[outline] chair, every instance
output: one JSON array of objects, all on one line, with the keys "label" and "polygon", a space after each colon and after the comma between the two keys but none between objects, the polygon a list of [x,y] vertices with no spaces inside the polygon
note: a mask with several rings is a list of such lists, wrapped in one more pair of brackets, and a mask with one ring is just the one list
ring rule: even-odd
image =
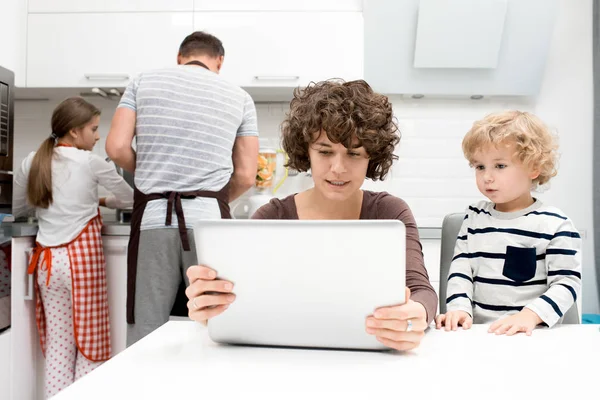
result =
[{"label": "chair", "polygon": [[[454,255],[454,250],[457,237],[464,219],[464,213],[453,213],[447,215],[444,219],[442,224],[441,243],[440,264],[439,305],[440,313],[446,313],[447,284],[447,279],[449,272],[451,262]],[[562,324],[580,324],[580,318],[577,303],[574,303],[572,307],[565,313]]]}]

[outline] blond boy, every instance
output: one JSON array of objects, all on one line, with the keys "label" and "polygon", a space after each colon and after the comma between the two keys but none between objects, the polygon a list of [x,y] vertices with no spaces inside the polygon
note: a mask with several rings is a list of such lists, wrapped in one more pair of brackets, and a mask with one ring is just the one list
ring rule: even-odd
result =
[{"label": "blond boy", "polygon": [[508,111],[489,115],[474,124],[463,140],[463,151],[470,164],[475,169],[477,188],[491,201],[482,201],[468,207],[456,244],[455,251],[448,278],[447,297],[447,313],[436,317],[437,329],[456,330],[460,324],[466,330],[474,323],[491,323],[489,332],[512,335],[520,331],[530,335],[537,325],[544,324],[550,327],[561,321],[563,316],[581,294],[581,239],[571,220],[559,209],[546,205],[532,196],[531,191],[550,180],[556,173],[556,146],[548,129],[540,119],[530,113],[515,111]]}]

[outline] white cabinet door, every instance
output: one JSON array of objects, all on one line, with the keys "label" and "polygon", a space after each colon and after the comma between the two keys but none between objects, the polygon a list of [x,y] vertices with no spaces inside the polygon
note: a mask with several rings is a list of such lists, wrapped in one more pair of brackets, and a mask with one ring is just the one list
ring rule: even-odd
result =
[{"label": "white cabinet door", "polygon": [[362,78],[363,31],[362,14],[358,12],[201,12],[194,15],[194,28],[212,33],[222,40],[225,50],[225,59],[221,73],[224,77],[241,86],[247,87],[260,86],[275,86],[288,87],[303,86],[312,81],[318,81],[331,78],[340,78],[350,80]]},{"label": "white cabinet door", "polygon": [[28,26],[27,71],[27,87],[124,87],[130,78],[143,71],[175,65],[179,46],[182,40],[193,31],[193,13],[101,13],[97,14],[30,14]]},{"label": "white cabinet door", "polygon": [[192,11],[193,7],[193,0],[105,0],[101,1],[83,0],[29,0],[28,5],[28,9],[30,13],[64,13],[87,12],[131,12],[154,11]]},{"label": "white cabinet door", "polygon": [[34,245],[34,237],[22,237],[12,239],[11,307],[11,399],[34,400],[40,398],[43,392],[43,387],[37,383],[43,372],[43,360],[36,323],[35,312],[35,298],[33,281],[34,275],[27,275],[29,256]]},{"label": "white cabinet door", "polygon": [[11,330],[9,329],[0,334],[0,399],[10,399],[10,390],[11,386],[10,377],[10,361],[11,361],[10,357],[11,351],[10,347],[11,343]]},{"label": "white cabinet door", "polygon": [[194,0],[194,10],[197,11],[362,11],[362,0],[314,0],[292,1],[270,0],[221,0],[217,1],[211,0]]},{"label": "white cabinet door", "polygon": [[109,317],[111,328],[111,339],[112,355],[114,356],[126,348],[126,333],[127,329],[126,316],[127,272],[127,249],[129,236],[108,236],[104,235],[102,238],[107,272],[107,286],[109,305]]}]

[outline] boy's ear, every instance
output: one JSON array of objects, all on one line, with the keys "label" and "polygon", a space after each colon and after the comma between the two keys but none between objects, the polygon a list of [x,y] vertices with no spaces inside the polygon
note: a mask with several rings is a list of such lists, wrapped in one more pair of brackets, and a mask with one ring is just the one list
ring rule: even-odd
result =
[{"label": "boy's ear", "polygon": [[534,180],[539,177],[540,173],[540,172],[539,168],[535,167],[537,168],[531,168],[529,176],[531,180]]}]

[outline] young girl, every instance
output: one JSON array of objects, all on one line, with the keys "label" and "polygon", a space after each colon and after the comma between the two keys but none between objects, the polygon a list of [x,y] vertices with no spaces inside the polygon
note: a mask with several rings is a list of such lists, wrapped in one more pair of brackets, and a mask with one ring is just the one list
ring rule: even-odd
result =
[{"label": "young girl", "polygon": [[[416,222],[408,205],[401,199],[384,192],[373,192],[360,189],[366,179],[383,180],[395,160],[394,149],[400,139],[392,112],[392,106],[387,97],[374,92],[364,80],[346,82],[324,81],[295,91],[288,114],[282,125],[282,145],[289,158],[289,167],[301,171],[311,170],[314,188],[282,199],[273,199],[254,214],[253,219],[346,220],[369,219],[397,219],[403,222],[406,228],[406,288],[397,288],[406,292],[406,304],[378,308],[372,317],[365,318],[365,330],[386,346],[398,350],[409,350],[418,347],[425,331],[436,314],[437,296],[429,281],[425,266]],[[191,284],[186,291],[190,318],[203,322],[223,312],[235,298],[232,282],[215,279],[217,272],[205,266],[192,266],[187,272]]]},{"label": "young girl", "polygon": [[[105,266],[101,234],[102,222],[98,206],[126,208],[133,204],[133,190],[117,172],[114,166],[90,151],[99,139],[98,130],[100,111],[93,105],[78,97],[65,99],[54,111],[51,122],[52,132],[35,153],[31,153],[22,163],[14,178],[14,216],[25,215],[34,208],[39,228],[28,272],[32,274],[37,271],[36,288],[36,314],[41,346],[46,359],[45,372],[46,397],[52,396],[108,359],[111,354]],[[114,195],[99,200],[98,185],[102,185]]]}]

